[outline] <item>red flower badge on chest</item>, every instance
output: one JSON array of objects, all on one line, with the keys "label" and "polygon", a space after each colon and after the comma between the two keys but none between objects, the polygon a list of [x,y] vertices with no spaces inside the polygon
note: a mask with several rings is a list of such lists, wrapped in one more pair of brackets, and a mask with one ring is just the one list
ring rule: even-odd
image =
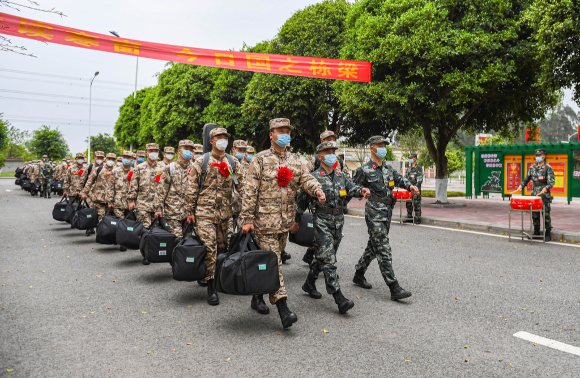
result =
[{"label": "red flower badge on chest", "polygon": [[127,180],[128,178],[129,182],[132,178],[134,172],[132,171],[130,171],[127,176]]},{"label": "red flower badge on chest", "polygon": [[220,173],[222,176],[227,177],[231,174],[230,173],[229,167],[228,167],[226,162],[220,162],[219,164],[215,163],[211,163],[210,166],[218,168]]},{"label": "red flower badge on chest", "polygon": [[80,176],[83,174],[84,170],[79,170],[78,173],[79,177]]},{"label": "red flower badge on chest", "polygon": [[156,176],[155,178],[155,182],[158,183],[159,183],[160,179],[162,175],[162,172],[160,171],[158,171]]},{"label": "red flower badge on chest", "polygon": [[288,183],[292,180],[293,176],[293,172],[289,169],[285,167],[281,167],[278,172],[277,179],[278,177],[278,186],[283,187],[287,187]]}]

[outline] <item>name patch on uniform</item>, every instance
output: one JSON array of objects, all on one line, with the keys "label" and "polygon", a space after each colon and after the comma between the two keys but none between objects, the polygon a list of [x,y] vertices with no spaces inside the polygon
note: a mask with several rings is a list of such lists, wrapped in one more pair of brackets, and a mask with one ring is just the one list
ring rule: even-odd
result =
[{"label": "name patch on uniform", "polygon": [[411,178],[415,178],[415,175],[413,174],[410,175]]},{"label": "name patch on uniform", "polygon": [[127,231],[133,231],[133,227],[127,227]]},{"label": "name patch on uniform", "polygon": [[390,187],[394,187],[395,185],[395,181],[393,180],[389,180],[388,182],[388,186]]},{"label": "name patch on uniform", "polygon": [[166,243],[160,243],[160,247],[166,247]]},{"label": "name patch on uniform", "polygon": [[340,197],[344,197],[347,196],[347,192],[346,189],[340,189],[339,192]]},{"label": "name patch on uniform", "polygon": [[186,260],[186,262],[191,263],[195,262],[195,258],[193,257],[187,257]]},{"label": "name patch on uniform", "polygon": [[539,181],[540,180],[543,180],[544,178],[544,176],[540,175],[542,176],[538,176]]},{"label": "name patch on uniform", "polygon": [[159,253],[160,256],[165,256],[166,254],[166,250],[160,250]]},{"label": "name patch on uniform", "polygon": [[259,264],[258,266],[259,270],[266,270],[267,266],[266,264]]}]

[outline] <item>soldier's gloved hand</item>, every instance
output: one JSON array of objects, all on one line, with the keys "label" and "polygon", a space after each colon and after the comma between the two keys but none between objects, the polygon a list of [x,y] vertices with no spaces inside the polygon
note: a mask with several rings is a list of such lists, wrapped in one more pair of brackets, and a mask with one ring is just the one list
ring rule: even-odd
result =
[{"label": "soldier's gloved hand", "polygon": [[191,215],[187,217],[187,222],[190,223],[195,223],[195,216],[193,215]]},{"label": "soldier's gloved hand", "polygon": [[321,190],[317,190],[316,193],[316,197],[317,195],[318,201],[322,204],[324,204],[326,201],[326,197],[323,191]]},{"label": "soldier's gloved hand", "polygon": [[155,212],[154,214],[155,218],[158,218],[162,217],[162,212]]},{"label": "soldier's gloved hand", "polygon": [[81,198],[81,200],[83,200],[87,198],[87,196],[86,195],[82,195]]},{"label": "soldier's gloved hand", "polygon": [[290,231],[293,235],[294,234],[298,231],[299,227],[299,223],[298,222],[294,222],[294,223],[291,228]]},{"label": "soldier's gloved hand", "polygon": [[131,211],[135,208],[135,204],[134,202],[130,202],[129,205],[129,210]]},{"label": "soldier's gloved hand", "polygon": [[252,232],[254,231],[254,227],[253,224],[245,224],[242,228],[242,233],[245,234],[246,234],[251,231]]},{"label": "soldier's gloved hand", "polygon": [[361,195],[362,193],[363,197],[368,199],[370,197],[371,193],[369,189],[368,188],[364,188],[361,191]]}]

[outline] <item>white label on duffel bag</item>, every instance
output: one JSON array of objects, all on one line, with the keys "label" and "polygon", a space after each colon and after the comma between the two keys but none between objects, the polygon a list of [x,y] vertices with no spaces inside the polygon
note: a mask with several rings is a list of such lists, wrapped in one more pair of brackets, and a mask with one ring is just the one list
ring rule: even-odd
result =
[{"label": "white label on duffel bag", "polygon": [[159,253],[160,256],[165,256],[166,254],[166,250],[160,250]]},{"label": "white label on duffel bag", "polygon": [[312,228],[313,227],[313,223],[308,223],[307,226],[308,227]]},{"label": "white label on duffel bag", "polygon": [[113,221],[111,221],[111,225],[116,225],[117,223]]},{"label": "white label on duffel bag", "polygon": [[61,211],[66,211],[66,209],[65,208],[61,208]]},{"label": "white label on duffel bag", "polygon": [[195,257],[188,257],[186,258],[186,262],[189,262],[187,263],[191,262],[191,263],[195,262]]},{"label": "white label on duffel bag", "polygon": [[133,231],[134,230],[133,227],[127,227],[127,231]]}]

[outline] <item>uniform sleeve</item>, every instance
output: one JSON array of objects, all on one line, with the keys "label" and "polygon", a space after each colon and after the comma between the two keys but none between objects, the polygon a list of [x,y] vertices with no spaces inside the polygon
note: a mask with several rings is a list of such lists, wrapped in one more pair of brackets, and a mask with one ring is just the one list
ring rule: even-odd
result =
[{"label": "uniform sleeve", "polygon": [[316,196],[316,191],[322,190],[322,186],[310,173],[303,169],[302,168],[299,182],[299,186],[311,196],[314,197]]},{"label": "uniform sleeve", "polygon": [[309,173],[314,171],[315,167],[315,162],[316,158],[314,155],[308,162],[306,169],[307,169]]},{"label": "uniform sleeve", "polygon": [[259,157],[254,157],[251,162],[246,173],[242,191],[241,193],[242,197],[242,210],[240,214],[240,218],[241,224],[253,224],[254,221],[257,199],[261,184],[261,179],[262,173],[259,161],[263,158]]},{"label": "uniform sleeve", "polygon": [[170,187],[171,176],[170,173],[170,167],[171,166],[167,165],[163,167],[162,175],[156,189],[156,193],[153,206],[156,212],[162,212],[163,208],[164,200]]},{"label": "uniform sleeve", "polygon": [[[82,191],[85,184],[85,182],[87,179],[88,174],[88,170],[89,168],[88,167],[84,169],[82,174],[77,181],[76,186],[74,189],[75,192],[79,192],[80,193]],[[93,165],[93,169],[91,170],[91,174],[92,172],[95,168]]]},{"label": "uniform sleeve", "polygon": [[354,197],[358,198],[362,197],[361,193],[362,189],[362,187],[357,185],[347,176],[345,176],[345,180],[346,182],[345,187],[347,191],[348,195],[347,200],[349,200]]},{"label": "uniform sleeve", "polygon": [[69,192],[69,174],[68,168],[64,171],[63,176],[63,191]]},{"label": "uniform sleeve", "polygon": [[[81,196],[84,195],[88,195],[91,191],[93,187],[97,177],[97,175],[98,167],[96,170],[93,166],[93,169],[87,180],[86,184],[85,184],[84,188],[82,188],[80,192]],[[84,171],[83,174],[84,176]]]},{"label": "uniform sleeve", "polygon": [[236,159],[235,164],[235,172],[237,179],[239,183],[236,187],[236,189],[240,195],[241,196],[242,196],[244,187],[243,184],[245,180],[246,171],[245,170],[241,163],[239,163]]},{"label": "uniform sleeve", "polygon": [[133,174],[132,177],[130,181],[130,185],[128,195],[128,199],[129,203],[133,202],[135,203],[137,199],[138,189],[139,189],[140,173],[140,169],[136,167],[132,170]]},{"label": "uniform sleeve", "polygon": [[404,188],[409,191],[411,185],[407,178],[406,178],[400,174],[397,170],[393,169],[393,174],[396,186]]},{"label": "uniform sleeve", "polygon": [[417,177],[417,181],[418,185],[421,185],[424,179],[424,175],[423,168],[418,165],[417,168],[418,168]]},{"label": "uniform sleeve", "polygon": [[186,216],[194,215],[197,205],[199,187],[199,183],[201,178],[202,165],[203,159],[200,159],[195,161],[190,173],[187,179],[188,180],[187,187],[185,194],[185,200]]},{"label": "uniform sleeve", "polygon": [[554,187],[555,183],[555,175],[552,167],[548,165],[547,170],[547,184],[545,187],[549,190]]},{"label": "uniform sleeve", "polygon": [[353,182],[356,185],[360,186],[364,186],[365,184],[365,178],[366,176],[363,171],[363,167],[362,166],[358,168],[355,171]]}]

